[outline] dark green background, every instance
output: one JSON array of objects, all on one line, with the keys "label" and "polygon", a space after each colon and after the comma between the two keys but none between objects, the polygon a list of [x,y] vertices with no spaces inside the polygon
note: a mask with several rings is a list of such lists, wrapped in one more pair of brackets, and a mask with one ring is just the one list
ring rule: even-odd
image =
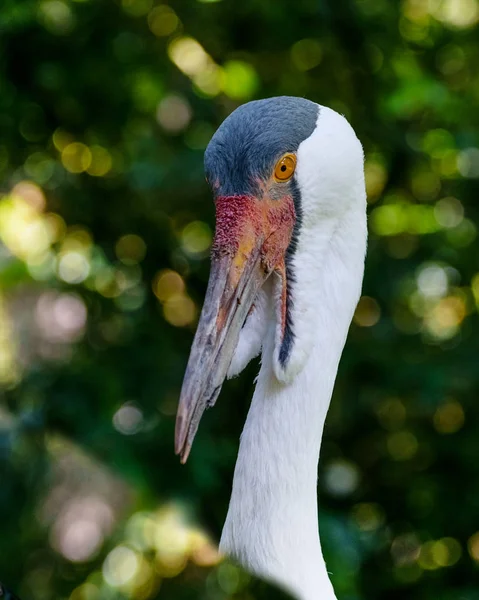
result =
[{"label": "dark green background", "polygon": [[479,242],[477,238],[479,177],[479,3],[475,0],[305,0],[179,1],[160,6],[156,0],[3,0],[0,7],[0,482],[0,577],[26,600],[171,599],[195,598],[228,599],[277,598],[277,593],[257,592],[246,576],[231,566],[198,566],[214,559],[204,533],[217,540],[226,511],[238,442],[258,365],[251,365],[242,377],[226,384],[217,407],[204,419],[189,464],[182,468],[173,453],[174,411],[208,276],[208,245],[213,227],[213,208],[202,170],[203,150],[216,127],[238,105],[250,99],[283,94],[304,96],[346,114],[364,145],[370,216],[370,236],[363,297],[348,338],[325,431],[319,475],[320,523],[327,564],[340,600],[479,600],[479,360]]}]

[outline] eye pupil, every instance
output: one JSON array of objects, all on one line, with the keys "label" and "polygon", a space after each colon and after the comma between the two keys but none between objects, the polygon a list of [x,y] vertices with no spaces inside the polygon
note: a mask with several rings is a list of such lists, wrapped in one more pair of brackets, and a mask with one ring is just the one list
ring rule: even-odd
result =
[{"label": "eye pupil", "polygon": [[281,170],[282,172],[286,171],[286,166],[284,165],[281,166]]}]

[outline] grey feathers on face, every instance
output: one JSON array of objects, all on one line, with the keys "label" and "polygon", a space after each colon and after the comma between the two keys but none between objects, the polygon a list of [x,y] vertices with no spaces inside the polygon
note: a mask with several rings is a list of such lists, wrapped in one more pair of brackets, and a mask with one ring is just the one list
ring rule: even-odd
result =
[{"label": "grey feathers on face", "polygon": [[209,143],[205,155],[205,170],[207,178],[217,196],[256,194],[257,178],[269,178],[275,163],[285,152],[296,152],[300,143],[311,135],[315,129],[319,110],[318,105],[304,98],[288,97],[277,97],[250,102],[239,107],[220,126]]}]

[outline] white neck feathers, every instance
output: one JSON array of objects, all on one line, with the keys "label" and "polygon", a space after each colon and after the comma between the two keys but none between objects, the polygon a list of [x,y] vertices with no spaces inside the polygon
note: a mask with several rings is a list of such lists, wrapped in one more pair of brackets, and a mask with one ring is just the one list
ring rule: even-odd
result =
[{"label": "white neck feathers", "polygon": [[[270,312],[270,324],[262,355],[262,364],[251,406],[242,436],[235,472],[232,495],[220,547],[223,552],[234,557],[248,569],[283,586],[301,600],[331,600],[335,598],[322,555],[318,530],[317,493],[317,466],[323,429],[340,358],[351,319],[360,291],[363,259],[350,253],[351,236],[358,225],[357,221],[335,232],[331,239],[320,276],[310,294],[314,293],[316,316],[313,333],[314,340],[305,366],[289,385],[279,382],[273,372],[272,358],[276,326],[272,306]],[[351,268],[357,268],[353,286],[351,282]],[[362,256],[365,250],[365,236],[362,232],[363,241]]]},{"label": "white neck feathers", "polygon": [[[297,176],[303,208],[303,218],[296,252],[292,260],[293,271],[291,316],[294,336],[290,359],[282,371],[277,360],[278,332],[273,293],[265,294],[260,301],[267,304],[246,325],[246,334],[252,335],[252,324],[263,314],[265,337],[262,347],[262,364],[255,391],[241,440],[229,509],[221,540],[220,549],[237,560],[249,570],[278,584],[301,600],[335,600],[322,554],[318,529],[317,488],[317,467],[323,430],[339,362],[349,327],[361,291],[366,245],[366,207],[361,147],[344,118],[322,107],[316,131],[299,147]],[[230,374],[236,374],[250,357],[244,349],[245,342],[242,338]],[[320,170],[304,157],[314,155]],[[338,144],[337,137],[344,136],[345,142]]]}]

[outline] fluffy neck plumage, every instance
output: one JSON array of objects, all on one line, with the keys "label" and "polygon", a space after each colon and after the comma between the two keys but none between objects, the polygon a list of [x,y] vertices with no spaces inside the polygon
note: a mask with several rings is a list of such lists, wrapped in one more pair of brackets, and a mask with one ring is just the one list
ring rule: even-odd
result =
[{"label": "fluffy neck plumage", "polygon": [[220,549],[234,558],[247,569],[282,586],[300,600],[331,600],[335,598],[322,555],[318,527],[317,492],[317,467],[323,430],[339,362],[349,326],[360,293],[366,243],[365,203],[359,203],[340,223],[326,219],[313,237],[322,245],[322,253],[310,260],[311,248],[304,236],[305,247],[299,247],[295,260],[298,266],[307,261],[314,273],[302,271],[310,284],[306,288],[299,268],[296,272],[296,287],[305,298],[295,295],[294,319],[301,318],[301,302],[305,301],[304,319],[311,315],[311,298],[314,298],[314,317],[310,323],[297,323],[297,333],[309,327],[315,342],[307,345],[307,355],[304,365],[289,383],[279,382],[273,367],[275,340],[277,333],[273,306],[268,310],[269,322],[262,353],[262,364],[256,388],[241,440],[229,509],[221,540]]}]

